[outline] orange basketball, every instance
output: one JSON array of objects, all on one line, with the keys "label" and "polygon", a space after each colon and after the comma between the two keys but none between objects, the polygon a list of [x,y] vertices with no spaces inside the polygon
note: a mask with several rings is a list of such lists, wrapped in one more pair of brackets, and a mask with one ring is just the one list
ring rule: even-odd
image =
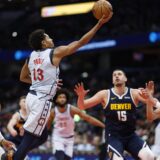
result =
[{"label": "orange basketball", "polygon": [[111,11],[112,13],[112,5],[106,0],[99,0],[96,2],[95,3],[92,9],[93,14],[96,19],[100,19],[104,14],[107,18],[110,14]]}]

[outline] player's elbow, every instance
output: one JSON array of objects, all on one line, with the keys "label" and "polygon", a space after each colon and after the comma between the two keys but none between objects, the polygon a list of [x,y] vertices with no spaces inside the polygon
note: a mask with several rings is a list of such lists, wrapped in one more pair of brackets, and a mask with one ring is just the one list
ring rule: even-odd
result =
[{"label": "player's elbow", "polygon": [[7,130],[10,131],[11,127],[9,123],[7,126]]},{"label": "player's elbow", "polygon": [[22,75],[20,75],[20,81],[24,82],[22,81],[24,81],[24,76]]}]

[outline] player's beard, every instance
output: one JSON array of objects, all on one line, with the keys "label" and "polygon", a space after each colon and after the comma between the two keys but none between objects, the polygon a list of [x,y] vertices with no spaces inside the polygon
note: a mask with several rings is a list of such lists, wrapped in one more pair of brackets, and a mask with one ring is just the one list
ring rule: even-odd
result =
[{"label": "player's beard", "polygon": [[58,102],[57,105],[58,107],[63,108],[65,107],[67,103],[66,102],[62,103]]}]

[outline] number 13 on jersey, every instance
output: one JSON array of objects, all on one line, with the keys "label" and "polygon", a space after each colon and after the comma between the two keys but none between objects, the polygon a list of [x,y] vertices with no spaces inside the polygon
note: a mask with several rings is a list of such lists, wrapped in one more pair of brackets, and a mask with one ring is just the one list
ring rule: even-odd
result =
[{"label": "number 13 on jersey", "polygon": [[126,111],[117,111],[118,116],[118,120],[121,121],[127,121],[127,115]]},{"label": "number 13 on jersey", "polygon": [[33,69],[33,75],[34,81],[38,81],[36,80],[42,81],[44,78],[43,70],[39,68],[37,69]]}]

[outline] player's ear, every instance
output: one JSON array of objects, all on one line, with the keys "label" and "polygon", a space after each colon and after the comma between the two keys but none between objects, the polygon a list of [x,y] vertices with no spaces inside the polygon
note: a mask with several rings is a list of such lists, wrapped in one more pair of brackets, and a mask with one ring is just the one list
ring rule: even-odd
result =
[{"label": "player's ear", "polygon": [[44,48],[46,45],[46,43],[43,39],[41,43]]},{"label": "player's ear", "polygon": [[127,77],[125,75],[125,82],[127,82]]}]

